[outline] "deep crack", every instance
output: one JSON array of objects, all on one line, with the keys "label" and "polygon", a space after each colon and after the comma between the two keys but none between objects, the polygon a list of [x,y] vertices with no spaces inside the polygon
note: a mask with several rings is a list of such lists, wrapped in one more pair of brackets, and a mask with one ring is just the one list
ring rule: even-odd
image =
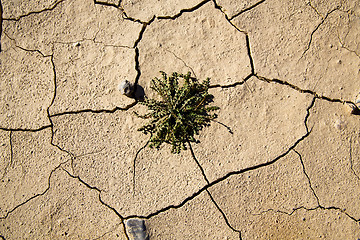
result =
[{"label": "deep crack", "polygon": [[133,107],[137,104],[137,101],[134,101],[134,102],[130,104],[125,107],[121,108],[122,107],[116,107],[112,109],[101,109],[97,110],[91,109],[84,109],[80,110],[68,111],[57,113],[52,114],[51,113],[50,118],[55,117],[66,115],[80,114],[83,113],[114,113],[117,111],[126,111]]},{"label": "deep crack", "polygon": [[[270,161],[252,166],[239,170],[230,172],[223,176],[211,182],[192,194],[186,198],[180,203],[176,205],[170,205],[147,215],[130,215],[123,218],[127,219],[134,218],[139,218],[148,219],[155,216],[167,211],[170,209],[177,209],[181,207],[193,199],[198,196],[203,192],[217,184],[225,180],[234,175],[238,175],[244,173],[253,171],[273,164],[279,160],[280,159],[284,157],[300,143],[310,135],[311,131],[311,130],[305,134],[301,137],[291,146],[284,152]],[[312,105],[308,107],[307,112],[305,119],[307,119],[310,113],[310,109]],[[307,125],[307,122],[304,123]]]},{"label": "deep crack", "polygon": [[181,16],[184,13],[192,12],[195,11],[207,3],[211,1],[212,0],[205,0],[201,2],[195,6],[191,8],[185,9],[181,9],[180,12],[172,16],[159,16],[156,18],[161,19],[169,19],[174,20]]},{"label": "deep crack", "polygon": [[0,54],[2,50],[1,49],[1,36],[3,31],[2,30],[3,16],[3,10],[1,2],[1,0],[0,1]]},{"label": "deep crack", "polygon": [[[218,5],[215,0],[213,0],[214,5],[215,9],[218,9],[224,16],[228,23],[238,31],[244,34],[245,36],[246,45],[247,53],[249,59],[251,71],[251,75],[247,76],[245,80],[249,79],[250,77],[255,75],[255,71],[254,62],[251,52],[251,49],[249,36],[247,32],[238,28],[236,25],[231,22],[231,21],[233,18],[230,19],[226,13],[222,10],[221,6]],[[265,1],[266,0],[262,1],[261,1],[256,4],[251,9],[254,7],[255,7]]]},{"label": "deep crack", "polygon": [[38,132],[44,130],[48,128],[51,128],[51,125],[47,125],[43,126],[40,126],[42,127],[32,129],[28,128],[6,128],[0,127],[0,130],[12,132]]},{"label": "deep crack", "polygon": [[155,20],[155,16],[153,16],[151,20],[148,22],[142,23],[142,26],[143,24],[141,31],[140,29],[139,35],[137,39],[134,44],[133,48],[137,49],[137,47],[139,43],[142,39],[144,33],[147,27]]},{"label": "deep crack", "polygon": [[330,102],[340,103],[345,104],[350,104],[355,105],[355,103],[351,101],[347,100],[344,100],[336,98],[332,98],[322,95],[319,94],[312,90],[307,89],[303,89],[286,81],[278,79],[270,79],[256,74],[254,75],[257,79],[270,83],[274,83],[284,85],[289,87],[301,93],[303,93],[310,94],[319,99],[324,100]]},{"label": "deep crack", "polygon": [[[227,226],[233,231],[238,233],[239,235],[239,239],[241,239],[241,231],[236,229],[230,224],[226,215],[224,212],[217,203],[208,189],[206,189],[206,191],[211,200],[215,206],[221,214]],[[207,183],[207,184],[211,184],[210,183],[207,177],[203,168],[196,157],[192,147],[190,141],[186,142],[188,143],[189,147],[192,157],[196,163],[201,172],[203,177]]]},{"label": "deep crack", "polygon": [[27,17],[31,15],[38,14],[45,12],[54,10],[59,4],[65,1],[66,0],[59,0],[58,2],[54,3],[54,5],[52,7],[43,9],[38,11],[30,12],[28,13],[15,18],[3,18],[3,20],[8,21],[18,21],[23,18]]},{"label": "deep crack", "polygon": [[96,4],[106,6],[114,7],[118,9],[119,9],[121,4],[121,0],[119,0],[118,4],[106,2],[104,1],[100,1],[94,0],[94,4]]}]

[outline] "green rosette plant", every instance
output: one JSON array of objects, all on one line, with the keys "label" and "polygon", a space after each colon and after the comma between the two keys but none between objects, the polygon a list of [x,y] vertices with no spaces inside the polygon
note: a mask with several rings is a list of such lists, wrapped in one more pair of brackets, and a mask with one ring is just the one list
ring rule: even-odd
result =
[{"label": "green rosette plant", "polygon": [[149,119],[148,123],[137,130],[146,134],[150,133],[151,135],[149,142],[149,146],[153,148],[159,148],[162,143],[167,143],[172,145],[172,153],[180,153],[181,150],[187,150],[186,143],[193,142],[198,142],[195,138],[204,127],[210,125],[210,121],[216,118],[216,113],[210,113],[220,108],[216,106],[208,106],[212,101],[214,97],[208,93],[210,79],[208,78],[200,83],[197,79],[191,76],[190,72],[185,75],[174,72],[170,77],[165,72],[161,72],[162,76],[161,79],[155,77],[151,82],[151,88],[159,95],[160,100],[146,98],[140,103],[148,107],[149,112],[144,115],[136,115],[144,119]]}]

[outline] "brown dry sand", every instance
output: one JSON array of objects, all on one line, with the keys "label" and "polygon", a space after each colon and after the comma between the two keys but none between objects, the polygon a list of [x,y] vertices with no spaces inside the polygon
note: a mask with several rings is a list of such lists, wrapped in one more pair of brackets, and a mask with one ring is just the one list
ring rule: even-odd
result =
[{"label": "brown dry sand", "polygon": [[[356,0],[243,0],[25,0],[1,0],[2,14],[0,71],[0,239],[133,239],[126,222],[132,218],[144,219],[150,239],[354,239],[360,239],[360,116],[350,113],[350,107],[360,90],[360,2]],[[201,142],[178,154],[171,154],[169,146],[164,145],[158,150],[146,147],[149,137],[136,130],[145,122],[135,116],[133,112],[145,112],[146,108],[134,99],[121,95],[117,85],[126,79],[142,88],[147,96],[155,96],[149,84],[153,77],[160,76],[159,71],[185,73],[189,71],[201,80],[210,76],[215,105],[219,106],[218,119],[196,136]]]}]

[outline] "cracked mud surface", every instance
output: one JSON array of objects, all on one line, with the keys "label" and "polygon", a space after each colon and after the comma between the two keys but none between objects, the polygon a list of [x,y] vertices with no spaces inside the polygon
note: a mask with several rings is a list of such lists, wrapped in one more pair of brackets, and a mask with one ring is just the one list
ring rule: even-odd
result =
[{"label": "cracked mud surface", "polygon": [[[321,1],[298,1],[262,0],[258,1],[210,0],[163,1],[145,0],[57,0],[25,1],[1,0],[2,23],[0,65],[0,239],[131,239],[126,230],[126,219],[144,218],[151,239],[360,239],[360,116],[350,114],[348,103],[353,103],[360,89],[360,4],[357,0]],[[153,96],[149,81],[160,72],[191,72],[201,80],[210,76],[215,104],[220,107],[218,119],[198,135],[200,142],[178,155],[171,154],[168,145],[156,150],[146,147],[149,137],[137,131],[143,122],[132,113],[147,110],[135,100],[121,95],[117,88],[120,82],[126,79],[142,87],[147,96]]]}]

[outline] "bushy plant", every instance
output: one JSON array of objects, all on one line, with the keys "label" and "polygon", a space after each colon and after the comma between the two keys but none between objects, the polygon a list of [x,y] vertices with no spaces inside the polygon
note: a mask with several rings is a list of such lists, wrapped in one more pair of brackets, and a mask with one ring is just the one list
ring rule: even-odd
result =
[{"label": "bushy plant", "polygon": [[[186,142],[198,142],[194,136],[199,134],[203,127],[208,126],[211,120],[218,116],[214,113],[209,113],[219,109],[217,106],[207,106],[212,101],[213,97],[208,91],[210,81],[209,77],[201,83],[195,78],[191,76],[190,72],[185,75],[174,72],[170,77],[165,72],[161,72],[163,79],[154,78],[151,83],[151,88],[160,96],[160,100],[145,98],[142,104],[148,107],[149,112],[144,115],[137,115],[142,118],[151,120],[147,124],[137,130],[146,134],[152,133],[149,146],[159,148],[162,143],[167,143],[172,145],[172,153],[178,153],[182,150],[186,150]],[[184,81],[178,81],[182,79]]]}]

